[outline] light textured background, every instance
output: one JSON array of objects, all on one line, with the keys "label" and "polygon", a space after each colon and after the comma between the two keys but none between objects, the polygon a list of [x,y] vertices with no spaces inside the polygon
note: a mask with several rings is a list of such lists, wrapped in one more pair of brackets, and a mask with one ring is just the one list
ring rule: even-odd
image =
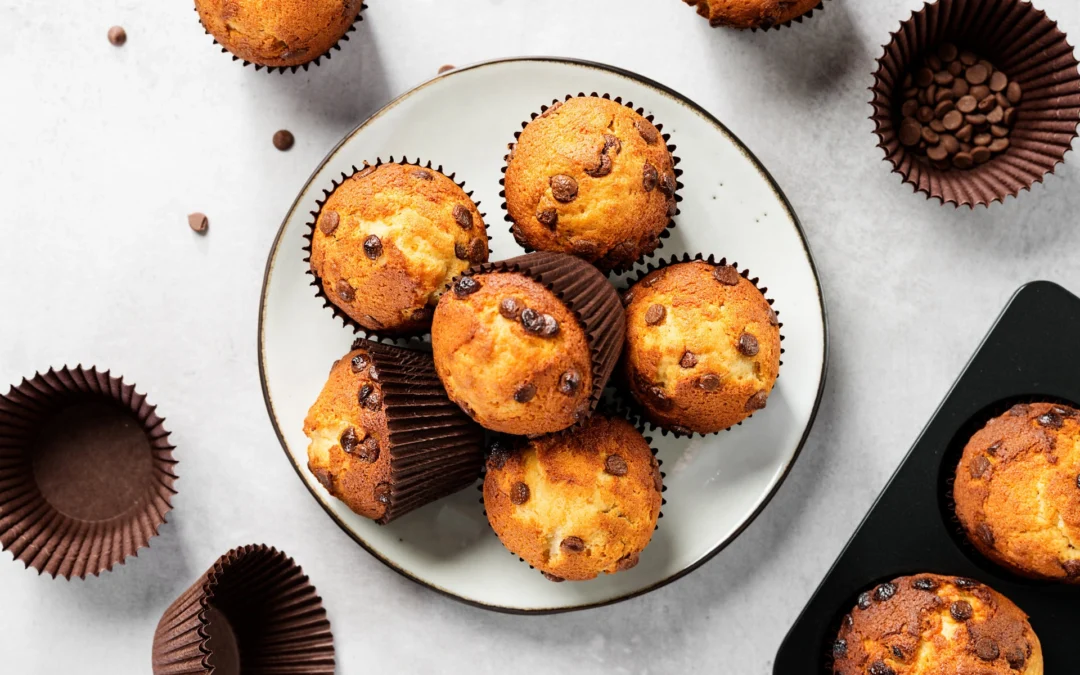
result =
[{"label": "light textured background", "polygon": [[[867,89],[881,45],[919,0],[830,0],[825,11],[795,29],[754,35],[711,29],[677,0],[392,0],[375,0],[345,49],[311,72],[272,77],[229,61],[202,32],[189,3],[110,0],[64,3],[46,11],[34,0],[1,0],[0,10],[0,204],[0,383],[68,362],[110,367],[147,390],[166,418],[181,464],[176,509],[150,549],[109,575],[76,583],[50,580],[0,559],[0,641],[8,673],[148,673],[152,631],[163,609],[221,553],[237,544],[266,541],[296,556],[327,601],[342,673],[383,672],[770,673],[774,652],[797,614],[1012,292],[1024,281],[1044,277],[1080,291],[1080,183],[1075,156],[1041,187],[989,210],[955,211],[914,195],[887,168],[871,134]],[[343,134],[394,97],[433,75],[439,66],[516,55],[562,55],[611,63],[661,81],[709,109],[746,142],[770,169],[800,214],[819,264],[830,313],[832,347],[829,380],[814,433],[789,479],[757,522],[728,549],[691,576],[652,594],[612,607],[556,617],[509,617],[463,606],[413,584],[381,565],[341,533],[301,485],[276,442],[263,405],[255,355],[258,298],[266,254],[281,219],[313,167]],[[1067,32],[1080,37],[1080,7],[1072,0],[1040,0]],[[269,139],[282,126],[297,134],[297,146],[289,153],[276,152]],[[187,212],[207,212],[212,231],[200,238],[186,227]],[[104,37],[112,23],[127,27],[129,44],[117,50]]]}]

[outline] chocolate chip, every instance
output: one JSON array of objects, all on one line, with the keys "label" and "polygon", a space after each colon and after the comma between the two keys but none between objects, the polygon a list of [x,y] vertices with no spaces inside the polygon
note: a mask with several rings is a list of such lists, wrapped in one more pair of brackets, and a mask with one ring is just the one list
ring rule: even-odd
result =
[{"label": "chocolate chip", "polygon": [[961,600],[953,602],[950,606],[950,614],[955,621],[964,622],[972,618],[973,614],[973,608],[968,602]]},{"label": "chocolate chip", "polygon": [[364,404],[374,391],[374,387],[372,385],[366,383],[361,386],[358,395],[358,399],[359,403]]},{"label": "chocolate chip", "polygon": [[194,231],[201,234],[205,233],[208,229],[209,224],[207,216],[202,213],[196,212],[188,215],[188,223],[190,228]]},{"label": "chocolate chip", "polygon": [[613,167],[612,153],[617,154],[621,151],[621,144],[615,136],[605,133],[604,138],[605,143],[599,154],[598,162],[595,168],[591,169],[585,169],[585,173],[593,177],[597,178],[609,175]]},{"label": "chocolate chip", "polygon": [[986,451],[990,456],[996,456],[997,452],[1002,446],[1003,442],[1002,440],[998,440],[989,446]]},{"label": "chocolate chip", "polygon": [[515,297],[506,297],[500,302],[499,309],[500,315],[507,319],[516,321],[519,317],[522,311],[523,305]]},{"label": "chocolate chip", "polygon": [[835,658],[839,658],[846,657],[848,649],[846,639],[840,638],[833,643],[832,652]]},{"label": "chocolate chip", "polygon": [[644,319],[647,325],[655,325],[662,322],[666,315],[666,310],[664,306],[657,304],[652,304],[645,313]]},{"label": "chocolate chip", "polygon": [[512,453],[504,444],[502,441],[496,440],[491,443],[488,461],[495,469],[503,469],[507,461],[510,457]]},{"label": "chocolate chip", "polygon": [[632,552],[622,557],[616,564],[616,571],[624,571],[632,569],[638,565],[640,560],[640,554],[637,552]]},{"label": "chocolate chip", "polygon": [[894,658],[901,661],[905,661],[905,656],[903,651],[901,647],[894,645],[891,650]]},{"label": "chocolate chip", "polygon": [[858,596],[857,605],[859,609],[864,610],[869,609],[872,604],[872,597],[870,592],[864,592]]},{"label": "chocolate chip", "polygon": [[1080,578],[1080,559],[1075,559],[1062,562],[1062,566],[1068,578]]},{"label": "chocolate chip", "polygon": [[[361,403],[366,409],[374,411],[379,409],[381,402],[381,394],[372,388],[373,390],[366,396],[361,395]],[[363,385],[366,387],[370,387],[370,385]]]},{"label": "chocolate chip", "polygon": [[779,322],[778,317],[776,313],[770,305],[768,311],[768,319],[771,326],[779,326]]},{"label": "chocolate chip", "polygon": [[[654,465],[652,474],[654,489],[658,492],[663,492],[663,478],[658,465]],[[686,435],[690,435],[689,429],[685,431]]]},{"label": "chocolate chip", "polygon": [[695,367],[698,362],[697,356],[688,350],[687,349],[682,356],[679,363],[682,368],[687,369]]},{"label": "chocolate chip", "polygon": [[722,284],[729,286],[735,286],[739,284],[740,275],[734,266],[721,265],[714,268],[713,273],[714,278]]},{"label": "chocolate chip", "polygon": [[1036,418],[1037,423],[1044,427],[1056,429],[1061,428],[1064,420],[1062,416],[1052,411],[1050,411]]},{"label": "chocolate chip", "polygon": [[363,249],[367,257],[371,260],[376,260],[382,255],[383,247],[381,240],[377,235],[372,234],[365,239],[363,243]]},{"label": "chocolate chip", "polygon": [[881,660],[875,660],[869,667],[867,671],[868,675],[896,675],[895,671]]},{"label": "chocolate chip", "polygon": [[719,375],[711,373],[704,375],[698,380],[698,386],[702,389],[709,392],[715,391],[719,389],[721,385],[721,379]]},{"label": "chocolate chip", "polygon": [[459,242],[455,242],[455,257],[460,260],[467,261],[469,258],[469,252],[467,246],[463,243]]},{"label": "chocolate chip", "polygon": [[513,505],[524,505],[530,498],[531,492],[527,484],[523,482],[517,482],[510,488],[510,500]]},{"label": "chocolate chip", "polygon": [[763,390],[757,392],[749,398],[745,406],[745,410],[748,412],[753,412],[765,408],[767,403],[768,393]]},{"label": "chocolate chip", "polygon": [[127,37],[125,29],[119,26],[112,26],[108,32],[108,39],[111,44],[118,47],[124,45],[126,42]]},{"label": "chocolate chip", "polygon": [[591,413],[591,407],[588,401],[579,403],[573,412],[572,416],[575,421],[581,421],[587,419]]},{"label": "chocolate chip", "polygon": [[970,474],[973,479],[978,479],[984,476],[991,467],[991,463],[985,456],[979,455],[972,462],[970,469]]},{"label": "chocolate chip", "polygon": [[385,505],[389,504],[391,500],[391,495],[392,489],[389,483],[383,482],[385,483],[380,483],[373,489],[374,497],[376,501]]},{"label": "chocolate chip", "polygon": [[997,642],[991,638],[983,636],[976,640],[975,647],[976,655],[981,659],[988,662],[996,660],[1000,656],[1000,651]]},{"label": "chocolate chip", "polygon": [[555,229],[558,221],[558,212],[552,208],[537,211],[536,216],[537,221],[549,229]]},{"label": "chocolate chip", "polygon": [[433,180],[433,176],[431,172],[423,169],[415,169],[410,174],[412,177],[420,180],[431,181]]},{"label": "chocolate chip", "polygon": [[585,542],[580,538],[575,536],[571,536],[563,539],[560,544],[560,548],[564,551],[572,553],[579,553],[585,550]]},{"label": "chocolate chip", "polygon": [[659,175],[655,166],[648,162],[645,162],[643,169],[643,187],[646,192],[650,192],[657,187],[659,179]]},{"label": "chocolate chip", "polygon": [[643,119],[635,119],[634,126],[642,138],[646,143],[650,145],[658,141],[659,134],[654,125]]},{"label": "chocolate chip", "polygon": [[851,614],[846,614],[843,619],[843,625],[849,629],[853,627],[854,620]]},{"label": "chocolate chip", "polygon": [[895,584],[890,583],[886,583],[877,587],[874,592],[874,599],[880,602],[886,601],[892,598],[898,590]]},{"label": "chocolate chip", "polygon": [[486,260],[488,251],[487,250],[486,240],[479,238],[474,238],[469,242],[467,253],[467,260],[474,264],[480,264]]},{"label": "chocolate chip", "polygon": [[669,410],[673,407],[673,402],[666,395],[661,387],[653,386],[649,388],[648,393],[652,400],[653,405],[660,410],[664,411]]},{"label": "chocolate chip", "polygon": [[576,180],[569,176],[560,174],[552,177],[549,182],[554,199],[562,203],[572,202],[577,197],[578,191],[578,185]]},{"label": "chocolate chip", "polygon": [[[380,452],[379,444],[376,438],[369,436],[358,447],[355,445],[353,446],[356,451],[356,456],[363,461],[370,463],[374,462],[378,459]],[[353,451],[346,450],[348,453]]]},{"label": "chocolate chip", "polygon": [[542,572],[542,575],[548,580],[555,583],[562,583],[565,579],[546,572]]},{"label": "chocolate chip", "polygon": [[677,182],[673,173],[664,173],[661,179],[659,186],[660,191],[669,199],[673,196],[677,187]]},{"label": "chocolate chip", "polygon": [[752,357],[758,354],[759,350],[759,344],[757,339],[751,334],[745,332],[740,335],[737,346],[739,352],[745,356]]},{"label": "chocolate chip", "polygon": [[378,382],[380,378],[379,372],[376,366],[373,364],[369,369],[368,373],[370,378],[375,381]]},{"label": "chocolate chip", "polygon": [[286,151],[290,149],[294,146],[295,140],[294,136],[290,131],[282,129],[276,132],[275,133],[272,140],[274,147],[280,151]]},{"label": "chocolate chip", "polygon": [[575,370],[568,370],[561,375],[559,381],[558,390],[565,395],[572,396],[576,394],[580,387],[581,379],[580,374]]},{"label": "chocolate chip", "polygon": [[605,472],[611,475],[619,477],[624,476],[628,473],[628,464],[620,455],[612,454],[605,459]]},{"label": "chocolate chip", "polygon": [[364,371],[367,367],[370,361],[365,354],[358,354],[351,359],[351,366],[352,372],[357,374]]},{"label": "chocolate chip", "polygon": [[992,529],[987,523],[980,523],[975,529],[976,534],[985,545],[992,548],[995,542],[995,537]]},{"label": "chocolate chip", "polygon": [[1014,647],[1006,652],[1006,660],[1012,670],[1021,670],[1026,663],[1027,656],[1026,654],[1026,650],[1020,647]]},{"label": "chocolate chip", "polygon": [[454,289],[455,295],[462,298],[472,294],[480,290],[480,284],[472,276],[462,276],[454,283]]},{"label": "chocolate chip", "polygon": [[563,103],[559,101],[556,101],[549,107],[543,110],[539,117],[543,118],[556,112],[560,108],[562,107]]},{"label": "chocolate chip", "polygon": [[1030,406],[1027,404],[1020,403],[1022,404],[1016,404],[1009,409],[1008,412],[1011,416],[1026,416],[1030,411]]},{"label": "chocolate chip", "polygon": [[356,447],[360,442],[355,428],[349,427],[343,432],[339,438],[339,443],[343,451],[348,454],[352,454]]},{"label": "chocolate chip", "polygon": [[329,470],[319,467],[321,468],[311,469],[318,482],[328,491],[333,491],[333,478]]},{"label": "chocolate chip", "polygon": [[969,589],[979,587],[980,583],[971,579],[961,577],[954,579],[954,585],[959,588],[964,589]]},{"label": "chocolate chip", "polygon": [[351,285],[346,280],[342,279],[336,283],[335,289],[340,299],[346,302],[352,302],[355,298],[355,292]]},{"label": "chocolate chip", "polygon": [[929,578],[919,578],[912,583],[912,587],[917,590],[924,591],[935,591],[939,586],[936,580]]},{"label": "chocolate chip", "polygon": [[328,211],[319,220],[319,228],[324,234],[329,235],[333,233],[337,228],[339,226],[340,220],[339,214],[335,211]]},{"label": "chocolate chip", "polygon": [[560,329],[558,321],[550,315],[546,314],[542,314],[530,308],[526,308],[521,312],[520,321],[526,332],[548,338],[554,337],[558,334]]},{"label": "chocolate chip", "polygon": [[514,400],[520,403],[527,403],[534,399],[537,392],[536,385],[530,383],[526,383],[519,385],[514,394]]},{"label": "chocolate chip", "polygon": [[473,216],[470,210],[461,204],[459,204],[454,207],[452,212],[453,218],[460,228],[464,230],[470,230],[473,226]]}]

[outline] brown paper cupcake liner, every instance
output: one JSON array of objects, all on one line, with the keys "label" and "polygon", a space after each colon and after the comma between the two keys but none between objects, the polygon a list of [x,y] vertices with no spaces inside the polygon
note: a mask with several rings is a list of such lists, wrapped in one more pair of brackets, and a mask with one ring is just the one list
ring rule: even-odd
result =
[{"label": "brown paper cupcake liner", "polygon": [[0,397],[0,547],[37,572],[67,579],[98,575],[136,555],[158,532],[172,508],[175,461],[163,419],[134,386],[106,372],[76,367],[34,375]]},{"label": "brown paper cupcake liner", "polygon": [[[669,433],[675,438],[707,437],[731,430],[732,427],[707,434],[696,432],[687,433],[670,429],[654,421],[632,393],[632,390],[624,375],[624,369],[620,367],[616,376],[619,386],[613,389],[618,405],[625,410],[629,420],[642,430],[655,431],[666,437]],[[632,280],[628,280],[627,287],[620,290],[620,296],[651,273],[674,264],[698,261],[702,261],[719,266],[730,266],[738,270],[739,266],[736,261],[728,262],[725,257],[717,261],[712,253],[706,257],[701,253],[693,254],[685,253],[680,256],[674,255],[667,259],[649,263],[645,269],[639,271]],[[759,277],[752,277],[749,269],[744,268],[739,275],[754,284],[771,307],[775,301],[767,296],[768,288],[761,285]],[[747,420],[753,417],[752,413],[744,419],[732,426],[740,426]],[[781,320],[777,326],[782,330],[784,325]],[[781,342],[786,338],[781,331],[780,338]],[[781,346],[781,356],[786,352]],[[781,312],[774,310],[778,318]],[[783,363],[782,357],[779,363],[782,369]],[[782,372],[778,370],[778,379]]]},{"label": "brown paper cupcake liner", "polygon": [[[423,165],[418,157],[415,162],[409,162],[404,155],[398,162],[391,155],[385,163],[382,158],[377,158],[374,166],[365,161],[361,167],[353,166],[350,174],[341,173],[341,180],[332,180],[330,190],[323,189],[324,197],[316,202],[318,208],[310,213],[311,219],[307,225],[308,231],[304,236],[306,243],[302,249],[306,255],[303,259],[308,265],[306,273],[312,277],[311,285],[315,288],[315,295],[323,301],[324,307],[329,308],[335,317],[342,321],[346,328],[352,328],[354,334],[361,334],[370,340],[396,344],[404,346],[409,344],[409,339],[428,334],[429,330],[414,332],[373,331],[364,327],[339,308],[326,294],[321,279],[310,267],[312,243],[315,228],[320,214],[330,196],[342,183],[358,173],[372,166],[377,167],[387,164],[399,164],[434,170],[454,181],[456,173],[445,174],[442,164],[435,168],[430,160]],[[473,199],[474,192],[466,189],[465,181],[455,182],[480,211],[481,202]],[[484,222],[485,234],[488,230],[487,215],[481,211],[480,215]],[[492,253],[490,242],[492,238],[488,233],[489,251],[489,260]]]},{"label": "brown paper cupcake liner", "polygon": [[249,545],[227,552],[192,586],[171,605],[159,622],[153,640],[152,663],[154,675],[237,674],[241,672],[252,675],[331,675],[335,669],[335,653],[330,625],[320,597],[299,566],[284,553],[263,545]]},{"label": "brown paper cupcake liner", "polygon": [[591,415],[602,398],[603,391],[619,359],[625,335],[625,317],[617,291],[599,270],[590,264],[569,254],[549,252],[535,252],[521,256],[471,267],[458,277],[486,273],[517,273],[529,277],[555,294],[575,316],[585,333],[591,352],[593,385],[589,400],[588,413],[561,433],[575,429]]},{"label": "brown paper cupcake liner", "polygon": [[485,446],[483,429],[449,399],[437,374],[432,357],[428,354],[359,339],[352,346],[367,350],[377,371],[389,433],[388,447],[391,471],[389,500],[385,514],[377,522],[385,524],[415,509],[469,487],[482,474]]},{"label": "brown paper cupcake liner", "polygon": [[[779,23],[766,27],[752,27],[748,29],[755,33],[759,31],[766,32],[783,28],[792,27],[794,23],[801,23],[812,18],[815,11],[819,12],[824,10],[824,5],[826,0],[823,0],[804,14],[787,21]],[[683,0],[687,4],[696,9],[698,4],[705,3],[705,7],[708,8],[707,0]],[[713,24],[710,20],[710,25],[714,27],[726,27],[722,24]],[[699,9],[698,14],[704,16]]]},{"label": "brown paper cupcake liner", "polygon": [[[221,52],[230,55],[233,61],[242,61],[243,67],[254,66],[256,71],[265,69],[267,73],[276,72],[282,73],[289,72],[295,73],[302,68],[306,72],[311,65],[319,66],[322,59],[331,60],[332,52],[341,50],[341,42],[350,41],[350,33],[354,32],[358,23],[363,21],[363,12],[368,8],[365,2],[353,22],[339,40],[325,52],[306,63],[294,66],[266,66],[248,61],[232,53],[218,42],[206,28],[199,16],[199,23],[203,28],[205,34],[211,36],[214,45],[221,47]],[[194,11],[198,14],[197,6]]]},{"label": "brown paper cupcake liner", "polygon": [[[918,192],[953,206],[985,206],[1019,194],[1054,173],[1077,134],[1077,125],[1080,121],[1080,76],[1072,47],[1055,22],[1024,0],[940,0],[927,4],[902,24],[878,60],[871,102],[875,132],[893,170]],[[1017,108],[1018,116],[1009,138],[1011,146],[1002,154],[971,170],[939,170],[907,149],[900,143],[898,118],[904,75],[929,50],[947,41],[970,49],[993,63],[1023,87],[1024,96]]]},{"label": "brown paper cupcake liner", "polygon": [[[613,100],[642,116],[656,127],[660,133],[672,158],[673,168],[676,178],[676,188],[674,198],[677,203],[684,199],[678,192],[685,186],[679,179],[684,172],[678,168],[681,158],[675,155],[676,145],[671,143],[671,133],[663,133],[663,124],[654,121],[654,115],[645,115],[644,108],[634,106],[632,102],[623,102],[621,97],[612,98],[609,93],[599,94],[595,92],[588,94],[580,92],[576,95],[567,93],[562,101],[556,99],[552,101],[552,105],[559,104],[572,98],[591,97]],[[509,231],[519,245],[529,254],[537,251],[518,239],[513,230],[514,220],[509,216],[505,190],[505,175],[507,171],[509,160],[521,132],[517,130],[514,134],[514,142],[508,144],[508,151],[504,158],[504,165],[501,170],[503,176],[500,180],[501,189],[499,195],[503,200],[501,207],[504,213],[504,220],[511,224]],[[653,257],[663,246],[663,240],[669,238],[676,223],[673,215],[660,235],[657,247],[641,256],[631,265],[613,268],[609,272],[622,273],[630,270],[637,264]],[[540,111],[531,113],[530,120],[521,122],[522,131],[526,128],[531,121],[536,119],[552,106],[542,104]],[[678,205],[675,215],[679,215]]]}]

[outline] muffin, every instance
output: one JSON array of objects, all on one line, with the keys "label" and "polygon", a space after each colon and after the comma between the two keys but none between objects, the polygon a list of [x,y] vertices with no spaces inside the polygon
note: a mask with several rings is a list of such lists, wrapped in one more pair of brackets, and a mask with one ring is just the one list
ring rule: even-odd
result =
[{"label": "muffin", "polygon": [[332,49],[351,27],[363,8],[362,0],[195,0],[195,6],[203,25],[219,44],[238,58],[257,65],[283,68],[301,66],[317,59]]},{"label": "muffin", "polygon": [[643,437],[628,421],[597,415],[571,433],[544,437],[525,442],[511,451],[497,446],[488,460],[483,492],[489,522],[504,545],[552,581],[593,579],[602,572],[610,574],[635,567],[654,533],[662,502],[662,479],[657,460]]},{"label": "muffin", "polygon": [[436,368],[450,398],[483,427],[504,433],[530,436],[560,431],[588,417],[618,360],[624,329],[617,292],[594,267],[568,255],[553,253],[536,253],[471,269],[439,300],[432,327],[432,346]]},{"label": "muffin", "polygon": [[323,389],[304,422],[304,433],[309,437],[308,469],[327,490],[358,514],[384,524],[412,510],[471,485],[481,474],[484,451],[483,431],[447,399],[438,382],[430,355],[359,339],[347,355],[335,363]]},{"label": "muffin", "polygon": [[713,27],[721,26],[739,29],[769,29],[779,24],[787,23],[808,13],[820,4],[822,0],[683,0],[686,4],[696,7],[697,13],[708,20]]},{"label": "muffin", "polygon": [[1070,407],[1049,403],[1018,404],[975,433],[965,447],[955,475],[954,494],[957,516],[970,541],[985,556],[1020,575],[1080,585],[1080,412]]},{"label": "muffin", "polygon": [[860,595],[857,606],[844,619],[832,650],[835,675],[925,675],[950,673],[980,675],[1043,675],[1043,663],[1041,646],[1024,613],[1008,599],[986,586],[970,579],[925,574],[899,578]]},{"label": "muffin", "polygon": [[631,393],[644,409],[645,416],[654,424],[677,433],[711,433],[726,429],[765,407],[776,380],[780,364],[781,342],[778,317],[757,287],[732,266],[700,259],[663,266],[640,279],[624,294],[627,327],[624,366]]},{"label": "muffin", "polygon": [[489,252],[485,225],[476,205],[460,186],[437,170],[404,163],[379,164],[361,169],[337,186],[322,205],[312,231],[310,265],[326,297],[346,316],[365,330],[393,336],[425,333],[430,327],[433,308],[452,279],[471,265],[487,261]]},{"label": "muffin", "polygon": [[565,252],[576,255],[606,271],[626,269],[659,246],[659,238],[676,212],[675,194],[677,187],[674,161],[658,128],[642,115],[617,101],[593,96],[581,96],[557,102],[530,122],[521,132],[508,157],[504,181],[506,206],[516,241],[528,250]]}]

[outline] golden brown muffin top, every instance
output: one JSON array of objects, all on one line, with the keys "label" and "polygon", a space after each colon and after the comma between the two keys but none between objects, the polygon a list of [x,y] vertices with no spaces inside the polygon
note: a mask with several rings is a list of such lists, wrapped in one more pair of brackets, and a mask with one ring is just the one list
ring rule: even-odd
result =
[{"label": "golden brown muffin top", "polygon": [[484,488],[484,502],[490,524],[506,547],[554,581],[593,579],[601,572],[612,573],[634,567],[651,539],[661,508],[662,480],[658,464],[643,436],[626,421],[595,414],[587,423],[571,432],[532,440],[516,451],[495,450],[488,462]]},{"label": "golden brown muffin top", "polygon": [[373,360],[365,349],[355,349],[334,364],[324,388],[305,419],[304,430],[310,441],[308,451],[308,468],[328,491],[359,515],[376,520],[384,517],[390,497],[390,466],[389,435],[378,382],[372,376]]},{"label": "golden brown muffin top", "polygon": [[987,557],[1025,576],[1080,583],[1080,412],[1070,407],[1049,403],[1018,404],[1002,415],[993,419],[969,440],[957,469],[954,490],[957,515],[970,540]]},{"label": "golden brown muffin top", "polygon": [[925,574],[899,578],[860,595],[856,608],[845,617],[833,649],[835,675],[1043,675],[1041,646],[1024,613],[1008,599],[984,585],[969,579]]},{"label": "golden brown muffin top", "polygon": [[221,45],[235,55],[252,63],[273,67],[301,66],[328,52],[348,30],[362,9],[362,0],[195,0],[195,5],[204,27]]},{"label": "golden brown muffin top", "polygon": [[424,332],[430,325],[432,309],[451,280],[471,265],[487,261],[488,247],[485,223],[472,200],[458,185],[438,171],[413,165],[393,163],[367,167],[341,183],[329,196],[318,216],[312,239],[311,268],[320,279],[327,297],[366,329],[389,334]]},{"label": "golden brown muffin top", "polygon": [[591,350],[583,328],[567,306],[539,282],[516,272],[489,272],[461,278],[439,301],[432,326],[432,344],[437,372],[450,397],[484,428],[516,435],[535,435],[563,430],[588,414],[593,381]]},{"label": "golden brown muffin top", "polygon": [[722,26],[743,29],[755,28],[768,29],[802,16],[819,5],[822,0],[682,0],[689,5],[695,6],[698,14],[708,19],[712,26]]},{"label": "golden brown muffin top", "polygon": [[532,249],[572,253],[604,269],[627,267],[643,255],[654,250],[675,209],[674,195],[677,185],[673,161],[661,134],[651,122],[621,103],[597,97],[576,97],[552,106],[525,127],[511,152],[505,177],[507,207],[519,243]]},{"label": "golden brown muffin top", "polygon": [[695,261],[665,266],[645,276],[625,293],[627,332],[624,363],[632,391],[653,421],[673,431],[711,433],[730,427],[765,406],[778,374],[780,357],[779,322],[770,305],[755,285],[738,273],[734,267]]}]

